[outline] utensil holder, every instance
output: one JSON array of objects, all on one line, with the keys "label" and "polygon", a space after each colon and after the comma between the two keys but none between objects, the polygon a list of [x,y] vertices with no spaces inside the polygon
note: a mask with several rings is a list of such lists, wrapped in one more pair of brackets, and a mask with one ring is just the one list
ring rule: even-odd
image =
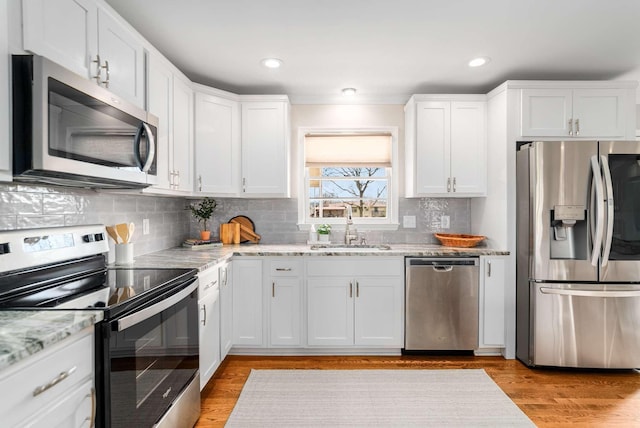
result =
[{"label": "utensil holder", "polygon": [[126,265],[134,263],[134,248],[133,243],[125,243],[123,244],[116,244],[115,249],[115,265]]}]

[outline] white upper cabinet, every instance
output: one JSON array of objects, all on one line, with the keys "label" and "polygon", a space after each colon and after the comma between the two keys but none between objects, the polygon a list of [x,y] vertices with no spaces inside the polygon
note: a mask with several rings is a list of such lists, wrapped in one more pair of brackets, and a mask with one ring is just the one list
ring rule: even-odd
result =
[{"label": "white upper cabinet", "polygon": [[199,193],[224,196],[237,196],[240,189],[240,156],[240,110],[238,101],[199,92],[195,96],[195,164],[196,176],[195,191]]},{"label": "white upper cabinet", "polygon": [[521,120],[521,137],[586,138],[632,138],[633,125],[629,119],[629,109],[634,109],[634,103],[629,103],[629,98],[635,99],[633,91],[625,88],[532,88],[522,89]]},{"label": "white upper cabinet", "polygon": [[157,172],[158,182],[148,192],[153,193],[156,189],[186,192],[192,192],[193,185],[193,92],[188,81],[184,80],[176,69],[162,58],[155,55],[150,55],[148,71],[148,111],[159,118],[159,125],[157,139]]},{"label": "white upper cabinet", "polygon": [[0,116],[0,181],[12,181],[12,147],[9,120],[11,116],[10,112],[9,93],[9,63],[8,30],[8,18],[7,1],[0,2],[0,83]]},{"label": "white upper cabinet", "polygon": [[108,88],[115,93],[140,107],[144,107],[144,55],[143,42],[137,34],[131,31],[108,11],[99,7],[91,0],[23,0],[23,25],[24,49],[33,53],[44,56],[75,72]]},{"label": "white upper cabinet", "polygon": [[249,197],[289,197],[289,105],[287,97],[280,97],[280,100],[270,101],[265,97],[265,101],[242,101],[241,113],[242,129],[241,135],[242,157],[242,195]]},{"label": "white upper cabinet", "polygon": [[461,97],[454,99],[448,99],[444,96],[414,96],[405,107],[406,121],[406,197],[442,196],[458,197],[482,196],[486,194],[486,103],[483,96],[468,96],[468,101]]}]

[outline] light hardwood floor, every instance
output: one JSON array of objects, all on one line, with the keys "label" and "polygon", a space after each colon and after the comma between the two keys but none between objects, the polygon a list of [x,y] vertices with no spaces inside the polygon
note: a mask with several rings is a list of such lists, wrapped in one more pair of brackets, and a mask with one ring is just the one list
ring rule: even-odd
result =
[{"label": "light hardwood floor", "polygon": [[414,356],[380,357],[358,356],[283,357],[228,356],[202,393],[202,412],[196,428],[222,427],[233,409],[251,369],[435,369],[482,368],[523,411],[539,427],[607,427],[611,426],[628,427],[640,427],[640,372],[634,370],[616,371],[597,371],[553,369],[530,369],[516,360],[506,360],[500,357],[436,357]]}]

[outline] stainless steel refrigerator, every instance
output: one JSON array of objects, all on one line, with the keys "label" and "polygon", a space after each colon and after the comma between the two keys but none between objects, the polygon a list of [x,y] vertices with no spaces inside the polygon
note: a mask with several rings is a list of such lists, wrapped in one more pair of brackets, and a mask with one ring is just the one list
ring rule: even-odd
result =
[{"label": "stainless steel refrigerator", "polygon": [[555,141],[526,143],[517,151],[517,326],[516,357],[527,365],[596,368],[640,368],[640,143],[633,141],[600,142],[596,141]]}]

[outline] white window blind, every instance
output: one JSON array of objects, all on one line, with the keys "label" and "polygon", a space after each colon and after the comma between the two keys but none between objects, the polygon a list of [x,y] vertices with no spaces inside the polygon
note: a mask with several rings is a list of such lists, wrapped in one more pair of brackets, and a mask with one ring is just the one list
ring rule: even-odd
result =
[{"label": "white window blind", "polygon": [[319,135],[307,134],[305,138],[305,167],[318,167],[330,165],[334,166],[357,167],[391,167],[392,159],[392,140],[389,134]]}]

